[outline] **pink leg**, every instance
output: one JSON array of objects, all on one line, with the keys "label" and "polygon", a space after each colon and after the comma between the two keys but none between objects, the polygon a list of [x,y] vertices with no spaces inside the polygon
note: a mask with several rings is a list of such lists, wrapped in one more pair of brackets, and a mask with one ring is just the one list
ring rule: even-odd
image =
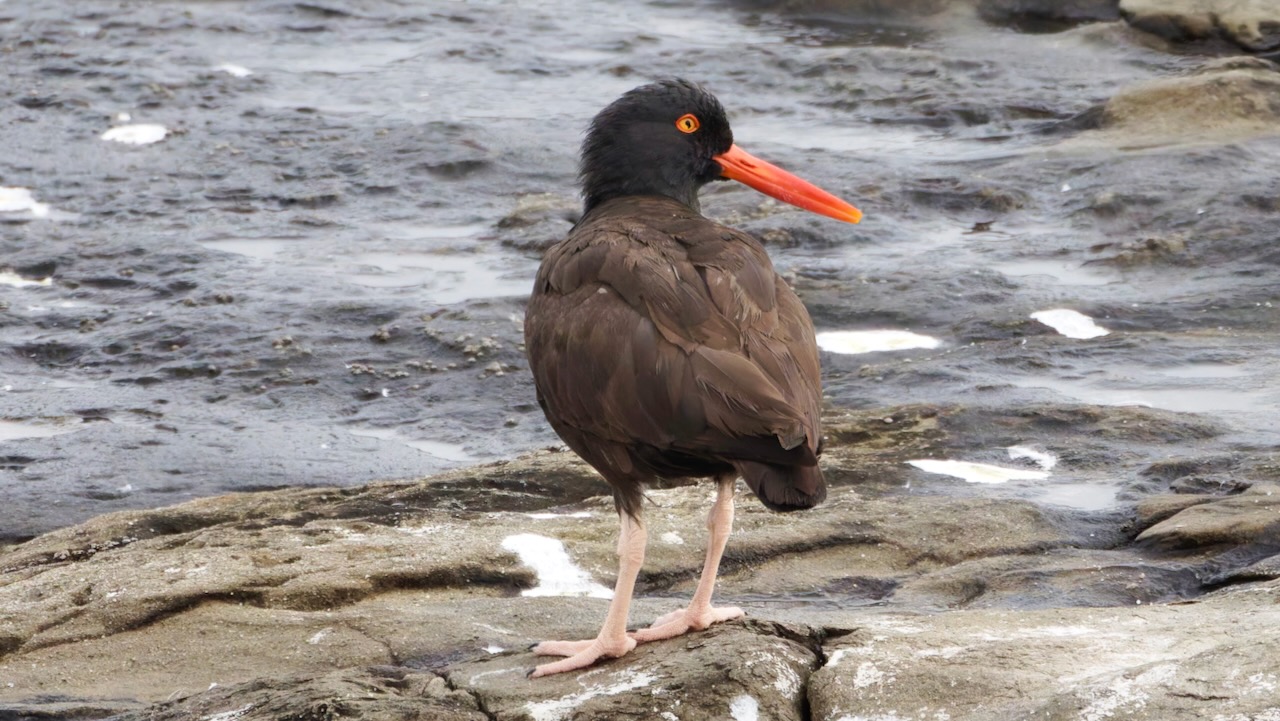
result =
[{"label": "pink leg", "polygon": [[718,485],[717,498],[708,515],[707,525],[709,534],[706,559],[698,585],[688,608],[672,612],[657,619],[651,627],[633,632],[632,636],[637,642],[642,643],[675,637],[693,630],[702,630],[715,623],[744,616],[742,609],[736,607],[714,608],[710,603],[722,555],[732,529],[734,510],[734,496],[736,476],[721,476],[716,479]]},{"label": "pink leg", "polygon": [[639,519],[634,519],[624,513],[621,517],[621,529],[618,547],[620,566],[613,597],[602,629],[595,639],[580,641],[545,641],[532,648],[535,654],[568,656],[562,660],[537,666],[530,677],[538,677],[585,668],[601,658],[614,658],[622,656],[634,648],[637,642],[626,634],[629,607],[638,573],[643,563],[647,538],[647,532]]}]

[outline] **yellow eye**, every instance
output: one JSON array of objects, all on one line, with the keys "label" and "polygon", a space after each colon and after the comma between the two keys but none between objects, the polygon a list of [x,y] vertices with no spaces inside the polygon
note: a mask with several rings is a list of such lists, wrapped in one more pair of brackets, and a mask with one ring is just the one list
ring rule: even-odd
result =
[{"label": "yellow eye", "polygon": [[700,122],[697,117],[692,114],[685,114],[675,121],[676,126],[682,133],[692,133],[698,130],[700,126]]}]

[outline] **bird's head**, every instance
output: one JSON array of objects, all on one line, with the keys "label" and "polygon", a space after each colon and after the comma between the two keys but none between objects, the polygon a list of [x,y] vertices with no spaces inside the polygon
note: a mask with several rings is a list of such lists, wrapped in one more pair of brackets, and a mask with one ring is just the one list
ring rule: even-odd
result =
[{"label": "bird's head", "polygon": [[603,201],[616,197],[636,195],[660,195],[670,197],[698,210],[697,191],[709,181],[735,179],[775,198],[822,215],[853,223],[859,222],[862,213],[849,204],[795,176],[749,154],[737,147],[724,108],[714,96],[694,83],[674,78],[632,89],[599,113],[593,120],[583,144],[580,171],[587,211]]}]

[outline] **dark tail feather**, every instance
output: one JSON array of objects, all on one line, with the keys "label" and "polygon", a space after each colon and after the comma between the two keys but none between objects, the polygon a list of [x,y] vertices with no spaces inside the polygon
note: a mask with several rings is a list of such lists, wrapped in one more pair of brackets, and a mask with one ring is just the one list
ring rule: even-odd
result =
[{"label": "dark tail feather", "polygon": [[771,510],[785,512],[808,509],[820,504],[826,498],[827,488],[821,470],[817,465],[807,466],[784,466],[739,460],[735,465],[747,484],[763,504]]}]

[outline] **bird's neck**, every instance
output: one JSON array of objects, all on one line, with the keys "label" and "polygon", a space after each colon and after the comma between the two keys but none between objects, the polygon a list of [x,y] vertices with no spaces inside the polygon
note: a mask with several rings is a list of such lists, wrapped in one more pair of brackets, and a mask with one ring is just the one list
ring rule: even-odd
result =
[{"label": "bird's neck", "polygon": [[605,202],[620,198],[654,196],[669,198],[686,206],[696,213],[700,213],[700,203],[698,197],[698,188],[690,185],[686,182],[678,184],[664,180],[659,173],[649,172],[633,167],[631,174],[622,174],[599,176],[583,179],[588,181],[584,186],[584,214]]}]

